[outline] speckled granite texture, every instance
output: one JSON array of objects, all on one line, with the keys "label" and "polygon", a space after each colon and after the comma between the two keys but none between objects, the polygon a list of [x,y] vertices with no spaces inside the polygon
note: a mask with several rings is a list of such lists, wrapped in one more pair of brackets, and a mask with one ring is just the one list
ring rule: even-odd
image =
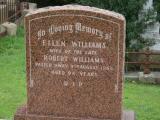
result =
[{"label": "speckled granite texture", "polygon": [[[125,18],[121,15],[114,12],[86,6],[74,5],[68,5],[64,6],[50,7],[40,9],[29,13],[25,18],[26,39],[27,83],[27,97],[26,120],[47,120],[64,119],[68,120],[73,119],[95,119],[118,120],[122,120],[122,94],[123,80],[125,45]],[[15,120],[24,120],[23,115],[22,117],[15,115]]]},{"label": "speckled granite texture", "polygon": [[[43,116],[43,115],[27,114],[27,110],[26,106],[22,106],[24,107],[19,108],[17,111],[15,116],[14,117],[15,120],[101,120],[103,119],[89,118],[76,118],[60,117],[56,117],[52,115]],[[132,111],[123,111],[122,120],[136,120],[135,115],[136,114]],[[107,120],[112,120],[110,119],[104,119]]]}]

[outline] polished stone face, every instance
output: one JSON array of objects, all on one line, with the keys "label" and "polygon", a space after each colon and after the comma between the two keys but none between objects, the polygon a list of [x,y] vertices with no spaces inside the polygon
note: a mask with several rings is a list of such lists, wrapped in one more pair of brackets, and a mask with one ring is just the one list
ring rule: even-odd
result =
[{"label": "polished stone face", "polygon": [[[25,18],[26,35],[27,75],[27,87],[28,91],[27,114],[43,115],[46,116],[51,115],[57,118],[74,119],[78,118],[87,119],[91,118],[98,119],[121,120],[122,110],[122,87],[124,60],[124,49],[125,27],[125,22],[124,17],[116,13],[95,8],[73,5],[68,6],[54,7],[41,9],[32,13]],[[45,120],[48,120],[47,116]]]}]

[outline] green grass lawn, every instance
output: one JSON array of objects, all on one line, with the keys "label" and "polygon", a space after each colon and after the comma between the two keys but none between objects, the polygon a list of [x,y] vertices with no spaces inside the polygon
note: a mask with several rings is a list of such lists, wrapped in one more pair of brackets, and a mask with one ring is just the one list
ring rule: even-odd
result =
[{"label": "green grass lawn", "polygon": [[[26,96],[25,75],[25,54],[24,37],[23,28],[19,28],[18,31],[17,37],[6,37],[0,38],[0,119],[3,118],[12,118],[18,106],[23,105],[26,101]],[[151,85],[136,83],[127,82],[125,83],[124,96],[124,108],[127,109],[131,109],[135,111],[137,116],[137,120],[160,120],[160,86],[156,85]]]},{"label": "green grass lawn", "polygon": [[8,37],[0,38],[0,119],[3,118],[9,118],[12,116],[16,109],[16,107],[24,103],[26,98],[25,81],[25,55],[24,51],[25,49],[24,45],[23,30],[22,28],[19,28],[17,37]]}]

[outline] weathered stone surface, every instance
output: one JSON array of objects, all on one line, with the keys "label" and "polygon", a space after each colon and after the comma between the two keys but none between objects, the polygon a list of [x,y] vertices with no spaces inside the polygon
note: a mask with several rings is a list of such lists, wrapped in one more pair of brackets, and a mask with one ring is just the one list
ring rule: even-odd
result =
[{"label": "weathered stone surface", "polygon": [[4,26],[0,25],[0,37],[7,35],[6,34],[6,28]]},{"label": "weathered stone surface", "polygon": [[123,119],[121,120],[136,120],[135,113],[132,111],[127,111],[127,110],[123,112]]},{"label": "weathered stone surface", "polygon": [[29,9],[33,10],[37,9],[37,4],[35,3],[29,3]]},{"label": "weathered stone surface", "polygon": [[[27,80],[27,90],[28,94],[27,111],[27,120],[37,120],[68,119],[96,119],[121,120],[122,116],[122,93],[124,60],[125,24],[125,20],[123,16],[119,14],[105,10],[91,7],[75,5],[65,5],[67,6],[55,7],[51,7],[40,9],[29,14],[25,17],[26,38]],[[31,115],[37,115],[35,116],[29,116]]]},{"label": "weathered stone surface", "polygon": [[4,26],[6,28],[7,32],[8,35],[12,36],[16,35],[17,31],[17,25],[14,23],[8,22],[6,22],[1,25]]}]

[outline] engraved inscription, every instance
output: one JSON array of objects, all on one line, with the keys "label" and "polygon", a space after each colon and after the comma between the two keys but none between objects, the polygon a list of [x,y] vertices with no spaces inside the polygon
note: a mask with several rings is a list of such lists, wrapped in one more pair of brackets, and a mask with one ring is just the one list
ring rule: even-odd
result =
[{"label": "engraved inscription", "polygon": [[[113,40],[113,31],[105,31],[102,29],[100,29],[93,25],[88,25],[80,22],[76,22],[72,24],[60,24],[58,25],[52,24],[44,29],[40,28],[37,32],[37,41],[36,45],[40,47],[41,49],[45,49],[44,53],[40,55],[40,61],[36,61],[34,62],[34,66],[38,69],[48,69],[49,74],[53,76],[84,77],[88,77],[85,79],[96,79],[99,77],[107,75],[104,73],[108,73],[116,70],[116,64],[111,64],[110,56],[111,58],[111,53],[105,53],[105,56],[101,55],[103,50],[104,51],[108,52],[113,43],[112,38]],[[60,36],[64,34],[70,34],[73,36],[75,36],[79,34],[86,34],[91,37],[96,37],[96,40],[92,40],[88,41],[87,39],[69,38],[60,37]],[[63,85],[66,86],[70,86],[79,87],[85,85],[84,81],[75,82],[71,81],[64,80]],[[59,34],[59,37],[54,37]]]}]

